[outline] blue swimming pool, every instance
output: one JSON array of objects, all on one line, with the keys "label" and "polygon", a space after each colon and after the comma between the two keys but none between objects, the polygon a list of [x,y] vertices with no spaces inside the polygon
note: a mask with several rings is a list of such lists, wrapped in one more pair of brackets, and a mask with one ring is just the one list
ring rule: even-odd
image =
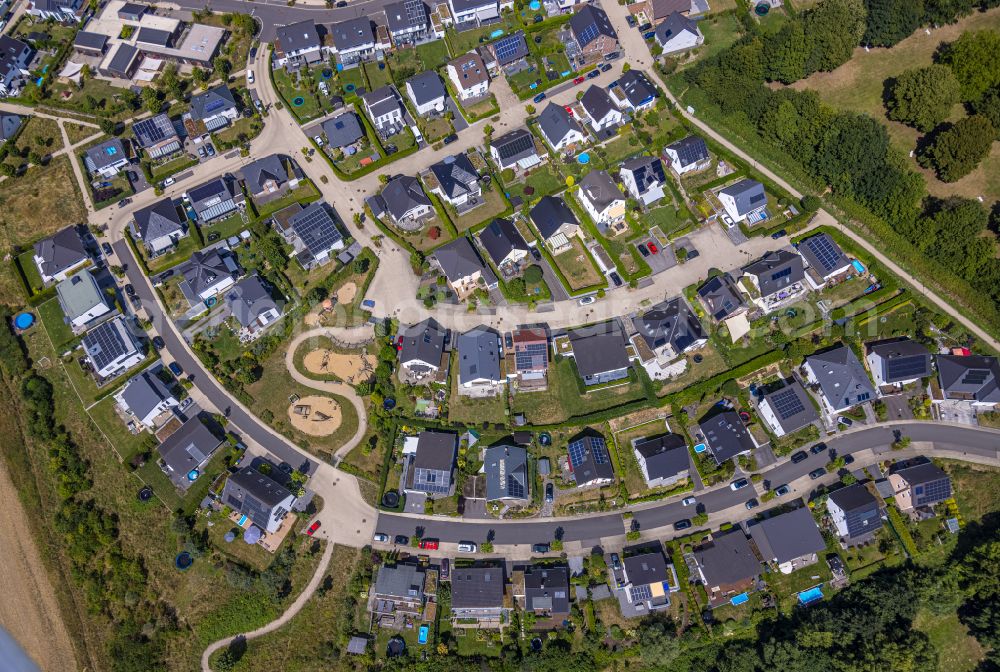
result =
[{"label": "blue swimming pool", "polygon": [[428,639],[428,635],[429,629],[427,625],[423,625],[419,628],[418,637],[418,644],[426,644]]},{"label": "blue swimming pool", "polygon": [[490,38],[493,39],[497,38],[503,35],[505,31],[502,29],[498,29],[493,31],[490,33]]},{"label": "blue swimming pool", "polygon": [[706,446],[703,442],[698,444],[693,447],[695,453],[701,453],[705,451],[706,450]]},{"label": "blue swimming pool", "polygon": [[852,265],[857,273],[861,274],[865,273],[865,268],[863,264],[856,259],[852,261]]},{"label": "blue swimming pool", "polygon": [[745,592],[740,594],[733,597],[730,601],[733,606],[737,606],[746,603],[749,599],[749,594]]},{"label": "blue swimming pool", "polygon": [[820,586],[816,586],[798,594],[798,599],[800,604],[805,605],[817,600],[823,599],[823,594]]},{"label": "blue swimming pool", "polygon": [[240,519],[238,521],[238,525],[241,527],[247,522],[248,518],[246,515],[241,515]]},{"label": "blue swimming pool", "polygon": [[541,3],[537,0],[532,0],[529,4],[529,8],[533,11],[538,11],[541,7]]},{"label": "blue swimming pool", "polygon": [[589,163],[590,159],[589,153],[584,152],[577,156],[577,160],[579,163],[584,165]]}]

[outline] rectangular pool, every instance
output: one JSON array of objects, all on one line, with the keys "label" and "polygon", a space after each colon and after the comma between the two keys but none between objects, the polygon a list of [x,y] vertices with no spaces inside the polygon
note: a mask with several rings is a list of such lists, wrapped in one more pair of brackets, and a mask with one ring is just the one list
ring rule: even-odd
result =
[{"label": "rectangular pool", "polygon": [[429,629],[427,625],[423,625],[419,627],[418,636],[418,644],[426,644],[428,639],[428,635]]},{"label": "rectangular pool", "polygon": [[800,604],[805,605],[817,600],[823,599],[823,594],[820,586],[816,586],[798,594],[798,599]]},{"label": "rectangular pool", "polygon": [[699,443],[693,447],[694,452],[699,454],[705,451],[707,446],[703,443]]},{"label": "rectangular pool", "polygon": [[730,601],[733,606],[738,606],[745,603],[749,600],[749,594],[745,592],[740,594],[733,597]]},{"label": "rectangular pool", "polygon": [[855,259],[856,260],[852,260],[852,265],[856,272],[860,274],[865,274],[865,268],[863,264],[859,261]]},{"label": "rectangular pool", "polygon": [[238,524],[240,527],[244,526],[248,519],[249,518],[245,515],[241,515],[240,519],[238,520]]}]

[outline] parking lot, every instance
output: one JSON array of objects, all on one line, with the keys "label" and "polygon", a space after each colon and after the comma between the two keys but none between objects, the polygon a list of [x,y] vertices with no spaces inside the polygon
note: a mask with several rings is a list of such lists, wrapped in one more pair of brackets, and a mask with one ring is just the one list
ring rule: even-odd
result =
[{"label": "parking lot", "polygon": [[[649,253],[642,257],[650,267],[653,275],[669,269],[677,264],[676,257],[672,248],[668,245],[664,246],[662,242],[650,235],[637,240],[634,243],[642,254],[644,246]],[[651,243],[655,248],[648,247]],[[656,250],[655,254],[652,249]]]}]

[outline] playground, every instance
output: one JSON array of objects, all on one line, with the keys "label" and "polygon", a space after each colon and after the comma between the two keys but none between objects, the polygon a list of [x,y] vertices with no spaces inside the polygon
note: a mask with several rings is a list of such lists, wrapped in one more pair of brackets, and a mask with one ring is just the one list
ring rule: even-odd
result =
[{"label": "playground", "polygon": [[303,365],[308,373],[319,376],[333,376],[342,381],[353,385],[368,379],[373,371],[377,361],[374,356],[363,353],[345,353],[323,348],[312,351],[305,355]]},{"label": "playground", "polygon": [[339,403],[332,398],[315,395],[311,395],[297,400],[289,405],[288,414],[293,427],[305,434],[312,436],[328,436],[332,434],[339,428],[342,418],[342,411]]}]

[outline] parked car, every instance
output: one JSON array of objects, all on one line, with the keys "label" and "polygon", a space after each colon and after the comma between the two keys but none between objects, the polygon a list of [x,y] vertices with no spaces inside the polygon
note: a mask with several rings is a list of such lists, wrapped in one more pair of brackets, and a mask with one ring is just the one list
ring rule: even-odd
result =
[{"label": "parked car", "polygon": [[813,454],[817,454],[821,453],[827,449],[827,444],[820,442],[811,447],[810,450]]},{"label": "parked car", "polygon": [[616,59],[620,57],[620,53],[616,51],[605,55],[604,58],[607,61],[611,61]]},{"label": "parked car", "polygon": [[545,490],[545,502],[550,503],[554,501],[554,487],[552,483],[547,483]]},{"label": "parked car", "polygon": [[659,250],[654,242],[651,241],[646,244],[651,254],[657,254]]},{"label": "parked car", "polygon": [[373,309],[376,305],[374,300],[364,300],[362,303],[363,307],[369,309]]},{"label": "parked car", "polygon": [[249,84],[253,84],[255,80],[254,75],[254,71],[252,70],[248,70],[247,73],[247,81]]},{"label": "parked car", "polygon": [[616,288],[622,286],[623,282],[621,278],[617,272],[613,272],[609,274],[609,278]]},{"label": "parked car", "polygon": [[113,254],[113,250],[110,244],[105,242],[100,245],[105,256],[109,256]]},{"label": "parked car", "polygon": [[694,505],[696,502],[696,498],[691,496],[684,498],[681,503],[682,503],[682,506],[687,506]]},{"label": "parked car", "polygon": [[130,284],[125,284],[123,288],[125,294],[130,297],[135,295],[135,291],[134,287]]},{"label": "parked car", "polygon": [[823,468],[818,468],[808,473],[809,477],[813,480],[817,480],[826,474],[826,470]]},{"label": "parked car", "polygon": [[132,198],[122,198],[117,204],[118,208],[123,208],[128,205],[132,202]]},{"label": "parked car", "polygon": [[442,558],[440,565],[440,577],[447,580],[450,576],[450,560],[447,558]]},{"label": "parked car", "polygon": [[439,550],[439,544],[438,540],[434,539],[422,539],[419,543],[419,548],[427,550]]},{"label": "parked car", "polygon": [[346,7],[348,4],[347,0],[340,0],[336,3],[336,7],[340,8],[341,7]]},{"label": "parked car", "polygon": [[168,367],[175,377],[179,377],[184,373],[181,367],[176,361],[169,363]]},{"label": "parked car", "polygon": [[317,521],[313,522],[306,531],[307,536],[313,536],[318,529],[321,525],[321,522],[317,520]]},{"label": "parked car", "polygon": [[610,558],[613,570],[621,570],[622,566],[619,557],[617,553],[611,553]]},{"label": "parked car", "polygon": [[532,545],[532,552],[537,553],[548,553],[550,549],[550,545],[547,543],[540,543]]},{"label": "parked car", "polygon": [[851,427],[853,425],[853,421],[849,417],[845,416],[838,416],[838,423],[843,425],[847,427]]},{"label": "parked car", "polygon": [[854,456],[850,454],[848,454],[843,456],[845,465],[847,465],[852,464],[855,460]]},{"label": "parked car", "polygon": [[741,478],[732,482],[730,485],[731,490],[736,491],[743,488],[747,487],[749,484],[749,480],[745,478]]},{"label": "parked car", "polygon": [[541,261],[542,257],[541,252],[535,247],[531,247],[530,250],[532,257],[537,261]]},{"label": "parked car", "polygon": [[639,33],[640,32],[644,32],[649,30],[652,29],[652,24],[648,22],[647,22],[638,26]]},{"label": "parked car", "polygon": [[567,113],[570,117],[575,117],[574,112],[571,106],[567,105],[563,107]]},{"label": "parked car", "polygon": [[255,59],[257,52],[258,48],[259,47],[256,46],[252,47],[249,53],[249,60],[251,61]]},{"label": "parked car", "polygon": [[379,543],[389,543],[390,538],[387,534],[381,533],[375,533],[373,536],[373,541]]},{"label": "parked car", "polygon": [[409,537],[405,535],[399,534],[394,537],[394,544],[399,545],[409,545]]},{"label": "parked car", "polygon": [[577,77],[573,80],[573,84],[576,85],[581,84],[585,81],[585,77],[583,76],[579,76],[581,77]]},{"label": "parked car", "polygon": [[171,177],[169,177],[162,181],[162,186],[165,187],[173,185],[175,183],[175,179]]},{"label": "parked car", "polygon": [[802,462],[808,458],[808,454],[804,451],[798,451],[791,456],[792,463],[796,464]]},{"label": "parked car", "polygon": [[654,39],[655,35],[655,31],[649,31],[643,34],[643,38],[648,41]]},{"label": "parked car", "polygon": [[197,152],[199,157],[204,158],[206,157],[206,152],[204,147],[199,147]]},{"label": "parked car", "polygon": [[165,347],[165,343],[161,336],[155,336],[150,340],[155,350],[161,350]]},{"label": "parked car", "polygon": [[321,135],[317,135],[312,138],[318,147],[323,147],[324,143],[323,139]]},{"label": "parked car", "polygon": [[546,98],[546,94],[547,93],[543,92],[537,95],[533,98],[533,102],[535,103],[539,103]]},{"label": "parked car", "polygon": [[631,15],[627,15],[626,18],[627,23],[629,27],[636,27],[638,24],[637,20]]},{"label": "parked car", "polygon": [[673,525],[674,530],[679,531],[683,530],[688,529],[692,526],[691,520],[687,519],[683,519],[676,521]]},{"label": "parked car", "polygon": [[780,497],[790,494],[791,490],[787,484],[782,484],[784,485],[779,486],[774,490],[775,496]]},{"label": "parked car", "polygon": [[640,253],[643,257],[648,257],[649,255],[649,251],[646,247],[645,245],[640,243],[636,245],[637,248]]},{"label": "parked car", "polygon": [[589,79],[592,79],[598,77],[601,73],[598,69],[594,69],[588,73],[586,77]]},{"label": "parked car", "polygon": [[589,295],[584,297],[579,300],[579,305],[584,306],[594,303],[596,299],[593,295]]},{"label": "parked car", "polygon": [[756,498],[752,498],[746,502],[745,506],[747,510],[751,510],[760,505]]},{"label": "parked car", "polygon": [[213,145],[211,144],[207,144],[205,149],[208,156],[213,156],[217,153],[216,152]]},{"label": "parked car", "polygon": [[457,547],[458,552],[465,553],[475,553],[477,549],[477,545],[472,542],[460,542]]},{"label": "parked car", "polygon": [[444,145],[450,144],[458,140],[458,138],[457,134],[452,133],[444,138],[443,141]]},{"label": "parked car", "polygon": [[700,255],[699,251],[695,249],[690,249],[687,255],[687,260],[690,260],[696,258]]},{"label": "parked car", "polygon": [[772,234],[771,233],[771,238],[775,240],[779,239],[787,235],[787,231],[784,229],[780,229],[780,230]]},{"label": "parked car", "polygon": [[137,310],[141,308],[141,298],[137,295],[133,295],[129,298],[133,306]]},{"label": "parked car", "polygon": [[609,71],[612,67],[609,63],[605,63],[600,66],[600,70],[602,73],[605,72]]}]

